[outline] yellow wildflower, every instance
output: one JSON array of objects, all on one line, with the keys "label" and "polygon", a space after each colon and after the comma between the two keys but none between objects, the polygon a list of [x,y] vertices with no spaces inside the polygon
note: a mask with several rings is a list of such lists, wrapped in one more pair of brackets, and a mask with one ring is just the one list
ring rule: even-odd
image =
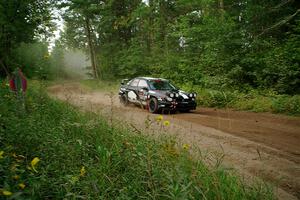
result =
[{"label": "yellow wildflower", "polygon": [[86,170],[84,166],[83,166],[80,171],[80,175],[81,177],[85,176],[86,172]]},{"label": "yellow wildflower", "polygon": [[156,117],[156,121],[159,122],[163,120],[163,116],[161,115],[160,115]]},{"label": "yellow wildflower", "polygon": [[4,191],[2,192],[4,196],[11,196],[12,194],[12,192],[6,190],[2,190]]},{"label": "yellow wildflower", "polygon": [[15,180],[19,180],[20,176],[18,175],[14,175],[12,178]]},{"label": "yellow wildflower", "polygon": [[170,124],[170,122],[166,120],[166,121],[163,122],[164,127],[165,126],[169,126]]},{"label": "yellow wildflower", "polygon": [[19,188],[23,190],[26,186],[24,183],[22,183],[18,184],[18,186],[21,187]]},{"label": "yellow wildflower", "polygon": [[38,163],[40,160],[38,157],[35,157],[31,162],[31,169],[36,172],[38,171],[35,169],[35,168]]},{"label": "yellow wildflower", "polygon": [[23,162],[23,161],[25,158],[25,156],[21,155],[16,155],[16,153],[13,153],[12,155],[16,160],[18,162]]},{"label": "yellow wildflower", "polygon": [[188,144],[183,144],[183,148],[184,150],[188,150],[190,147],[190,145]]},{"label": "yellow wildflower", "polygon": [[15,152],[11,155],[15,158],[18,159],[25,159],[25,156],[21,155],[17,155]]},{"label": "yellow wildflower", "polygon": [[16,169],[21,165],[14,163],[13,163],[11,167],[11,171],[16,171]]},{"label": "yellow wildflower", "polygon": [[0,151],[0,159],[5,158],[3,157],[4,151]]},{"label": "yellow wildflower", "polygon": [[71,179],[71,183],[74,184],[80,179],[76,176],[72,176]]}]

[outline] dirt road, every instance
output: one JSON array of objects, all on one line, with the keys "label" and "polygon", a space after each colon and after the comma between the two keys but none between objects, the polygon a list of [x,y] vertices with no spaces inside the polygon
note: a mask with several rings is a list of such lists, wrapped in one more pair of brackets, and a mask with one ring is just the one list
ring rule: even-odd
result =
[{"label": "dirt road", "polygon": [[66,101],[83,109],[98,112],[103,115],[121,121],[125,121],[138,130],[144,130],[154,134],[164,134],[175,135],[178,140],[183,143],[193,144],[201,149],[202,153],[206,153],[206,158],[215,161],[221,158],[226,169],[236,169],[240,175],[246,179],[254,179],[258,177],[267,182],[277,186],[275,193],[279,199],[300,199],[300,118],[261,113],[241,112],[223,109],[216,109],[200,108],[191,113],[180,113],[169,115],[164,115],[164,119],[170,121],[171,125],[167,128],[155,125],[148,127],[148,122],[154,121],[156,115],[150,114],[147,111],[135,106],[124,107],[120,104],[117,96],[117,92],[110,94],[106,92],[94,91],[88,91],[75,83],[70,83],[53,86],[48,89],[49,94],[59,99]]}]

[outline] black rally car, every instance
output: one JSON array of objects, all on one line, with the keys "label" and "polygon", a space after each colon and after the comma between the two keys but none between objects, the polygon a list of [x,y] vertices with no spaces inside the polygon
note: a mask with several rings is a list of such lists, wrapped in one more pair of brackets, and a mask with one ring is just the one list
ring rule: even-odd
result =
[{"label": "black rally car", "polygon": [[171,84],[168,80],[159,78],[142,77],[138,77],[129,81],[125,79],[122,81],[119,93],[120,102],[124,105],[131,103],[136,104],[148,109],[150,113],[155,113],[164,110],[168,110],[172,111],[177,110],[186,112],[191,110],[195,110],[197,105],[195,100],[196,96],[196,93],[188,93],[180,90]]}]

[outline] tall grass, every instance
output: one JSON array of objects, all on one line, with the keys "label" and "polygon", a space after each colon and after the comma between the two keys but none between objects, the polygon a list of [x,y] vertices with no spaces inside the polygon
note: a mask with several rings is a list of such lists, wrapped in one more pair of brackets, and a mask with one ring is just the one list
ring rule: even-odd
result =
[{"label": "tall grass", "polygon": [[198,94],[198,102],[199,106],[224,108],[225,107],[240,110],[246,110],[256,112],[264,112],[279,113],[291,115],[300,115],[300,95],[288,96],[290,95],[282,95],[272,94],[271,92],[255,91],[257,90],[250,91],[247,93],[243,93],[236,91],[223,91],[204,89],[197,89]]},{"label": "tall grass", "polygon": [[262,90],[250,88],[243,90],[245,91],[235,89],[223,88],[217,88],[215,85],[213,89],[201,86],[197,86],[188,84],[184,84],[180,86],[187,91],[194,91],[198,93],[197,101],[199,106],[209,107],[226,108],[230,108],[238,110],[244,110],[256,112],[261,112],[280,113],[290,115],[296,115],[300,116],[300,95],[281,95],[271,90]]},{"label": "tall grass", "polygon": [[[220,167],[208,168],[203,161],[194,159],[186,148],[180,146],[168,139],[158,141],[145,136],[134,134],[129,129],[113,128],[96,114],[79,112],[76,108],[61,102],[49,99],[43,92],[43,88],[29,91],[26,103],[26,110],[19,110],[21,106],[16,106],[17,102],[12,94],[5,85],[0,92],[0,153],[0,198],[23,199],[227,199],[231,200],[250,199],[273,199],[272,189],[268,186],[263,184],[246,185],[235,175],[226,171]],[[39,162],[31,162],[35,158],[39,158]]]}]

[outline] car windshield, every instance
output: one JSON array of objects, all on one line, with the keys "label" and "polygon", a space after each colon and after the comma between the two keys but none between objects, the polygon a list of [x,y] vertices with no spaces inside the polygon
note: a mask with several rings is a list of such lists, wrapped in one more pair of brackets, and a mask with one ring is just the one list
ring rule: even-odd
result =
[{"label": "car windshield", "polygon": [[150,88],[150,89],[155,90],[173,90],[177,88],[170,83],[170,82],[158,79],[156,80],[150,80],[148,81]]}]

